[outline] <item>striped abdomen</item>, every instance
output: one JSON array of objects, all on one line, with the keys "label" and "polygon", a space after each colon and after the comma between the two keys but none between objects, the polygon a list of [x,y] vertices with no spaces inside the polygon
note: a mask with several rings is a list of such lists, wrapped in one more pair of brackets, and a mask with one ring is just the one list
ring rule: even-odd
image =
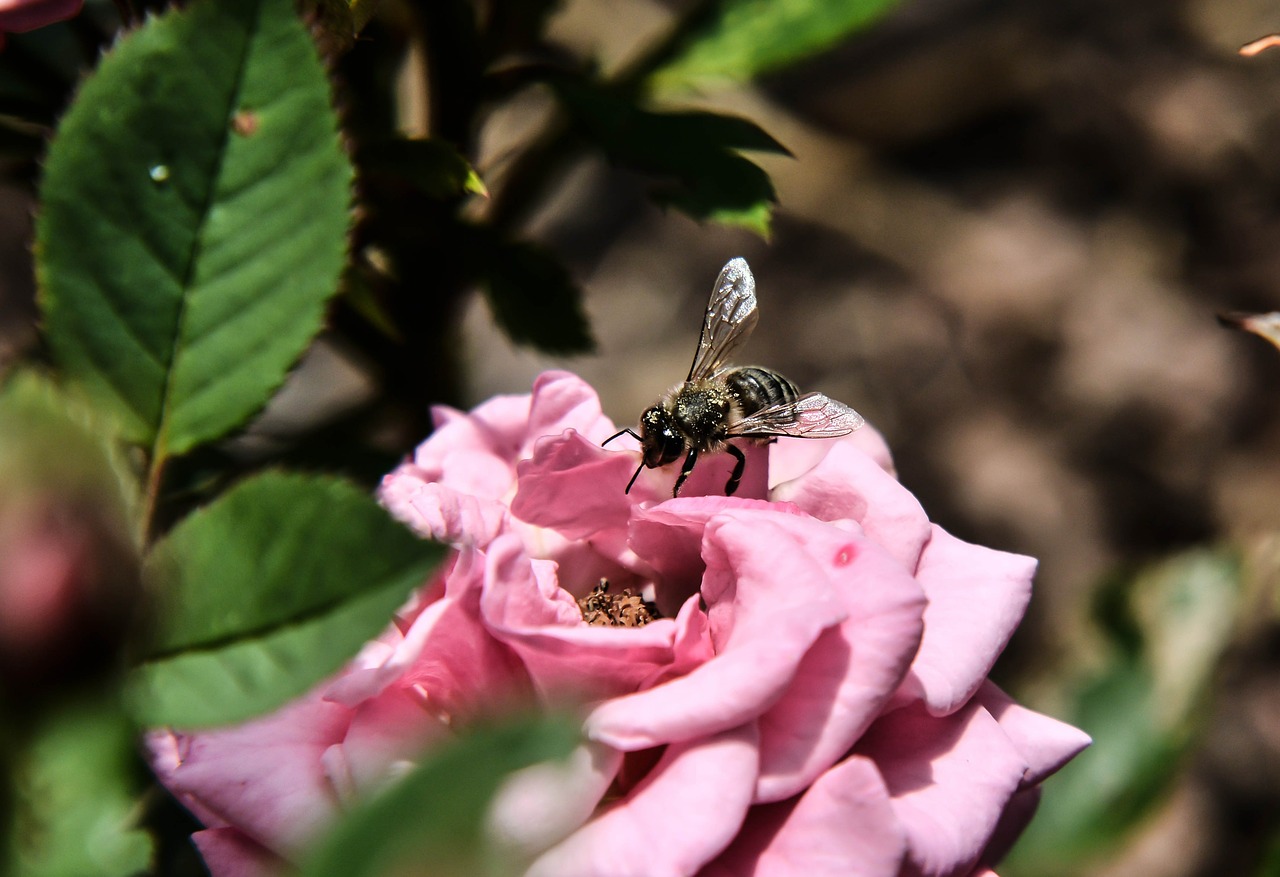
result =
[{"label": "striped abdomen", "polygon": [[800,394],[797,387],[788,379],[773,371],[758,366],[749,366],[731,369],[720,377],[733,396],[739,410],[739,416],[748,416],[772,405],[793,402],[798,398]]}]

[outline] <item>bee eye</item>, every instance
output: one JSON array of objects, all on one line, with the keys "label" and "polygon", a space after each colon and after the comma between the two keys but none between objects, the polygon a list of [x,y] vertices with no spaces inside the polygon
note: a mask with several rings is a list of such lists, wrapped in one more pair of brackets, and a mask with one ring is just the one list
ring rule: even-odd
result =
[{"label": "bee eye", "polygon": [[685,439],[671,427],[663,429],[661,433],[662,441],[662,458],[664,463],[672,461],[681,455],[685,448]]}]

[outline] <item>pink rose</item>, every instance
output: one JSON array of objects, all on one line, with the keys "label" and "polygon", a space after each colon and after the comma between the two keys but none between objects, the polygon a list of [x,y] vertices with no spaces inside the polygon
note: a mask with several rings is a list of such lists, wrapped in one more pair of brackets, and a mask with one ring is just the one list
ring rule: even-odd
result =
[{"label": "pink rose", "polygon": [[53,23],[71,18],[78,14],[83,4],[83,0],[0,0],[0,35],[6,32],[22,33]]},{"label": "pink rose", "polygon": [[1026,608],[1035,561],[962,542],[929,522],[918,502],[893,478],[885,443],[869,427],[838,441],[789,440],[751,449],[738,496],[720,496],[732,459],[703,459],[677,500],[669,498],[676,467],[644,471],[629,496],[622,492],[638,461],[634,451],[599,446],[614,430],[592,389],[573,375],[552,372],[538,378],[531,396],[498,397],[467,413],[442,409],[435,434],[382,483],[383,503],[416,531],[458,546],[450,565],[339,678],[275,714],[227,731],[152,735],[153,762],[162,779],[208,827],[194,837],[214,875],[273,873],[303,850],[355,796],[383,785],[419,753],[477,716],[522,699],[583,705],[584,742],[566,766],[528,771],[513,780],[492,810],[494,836],[534,855],[528,875],[957,875],[986,874],[1031,816],[1043,780],[1089,743],[1082,732],[1018,706],[985,678]]}]

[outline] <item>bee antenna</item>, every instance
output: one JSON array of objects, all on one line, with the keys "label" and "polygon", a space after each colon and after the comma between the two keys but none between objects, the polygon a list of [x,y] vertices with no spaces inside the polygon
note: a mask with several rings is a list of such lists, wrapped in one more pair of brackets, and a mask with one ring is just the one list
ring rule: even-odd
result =
[{"label": "bee antenna", "polygon": [[640,472],[644,467],[644,463],[642,462],[630,480],[624,492],[625,494],[629,494],[632,487],[637,479]]},{"label": "bee antenna", "polygon": [[639,442],[640,438],[631,428],[624,428],[607,439],[602,442],[601,446],[603,447],[608,445],[609,443],[625,434],[631,436]]}]

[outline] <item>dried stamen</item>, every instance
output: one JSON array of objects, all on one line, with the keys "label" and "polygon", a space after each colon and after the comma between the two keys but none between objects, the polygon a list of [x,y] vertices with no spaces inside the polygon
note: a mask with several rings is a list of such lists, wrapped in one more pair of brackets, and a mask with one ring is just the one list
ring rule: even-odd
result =
[{"label": "dried stamen", "polygon": [[607,579],[602,578],[590,593],[577,601],[585,621],[590,625],[605,626],[638,627],[643,626],[660,617],[656,605],[644,599],[627,588],[617,595],[608,594],[609,583]]}]

